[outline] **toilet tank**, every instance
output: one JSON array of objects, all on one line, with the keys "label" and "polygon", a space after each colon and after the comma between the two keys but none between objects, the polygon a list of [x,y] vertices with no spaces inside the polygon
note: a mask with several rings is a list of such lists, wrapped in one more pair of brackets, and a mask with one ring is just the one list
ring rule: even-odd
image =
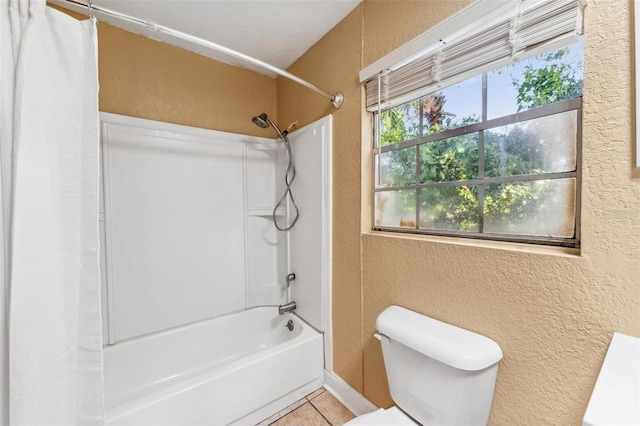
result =
[{"label": "toilet tank", "polygon": [[397,306],[390,306],[379,315],[376,322],[377,337],[381,342],[391,396],[398,407],[423,425],[486,425],[490,413],[499,361],[503,354],[497,343],[486,337]]}]

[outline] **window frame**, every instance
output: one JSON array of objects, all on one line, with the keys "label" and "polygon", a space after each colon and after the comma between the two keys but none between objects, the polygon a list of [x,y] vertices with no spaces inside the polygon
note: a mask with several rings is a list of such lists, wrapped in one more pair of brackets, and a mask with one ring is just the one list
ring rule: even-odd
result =
[{"label": "window frame", "polygon": [[[581,211],[582,151],[582,96],[565,101],[546,105],[508,115],[487,120],[487,71],[482,74],[482,118],[480,122],[383,146],[377,146],[379,121],[376,114],[392,108],[387,108],[373,113],[372,184],[373,188],[372,195],[374,201],[377,192],[395,191],[406,189],[416,191],[415,224],[413,228],[384,226],[376,225],[376,212],[375,203],[372,203],[372,227],[373,231],[429,235],[545,245],[575,248],[580,248]],[[503,126],[576,110],[576,171],[484,178],[484,131]],[[521,182],[558,179],[575,178],[574,213],[575,211],[574,234],[573,238],[547,237],[517,234],[502,234],[482,232],[484,206],[484,197],[480,189],[487,185],[514,182]],[[448,230],[420,229],[420,214],[419,189],[426,188],[457,186],[466,186],[477,185],[479,190],[478,199],[478,232]],[[438,182],[434,183],[419,183],[420,169],[419,145],[472,133],[478,133],[478,150],[479,176],[475,179]],[[381,176],[376,169],[376,155],[416,146],[416,183],[411,185],[387,187],[379,187],[375,177]],[[423,130],[422,104],[420,101],[420,129]]]}]

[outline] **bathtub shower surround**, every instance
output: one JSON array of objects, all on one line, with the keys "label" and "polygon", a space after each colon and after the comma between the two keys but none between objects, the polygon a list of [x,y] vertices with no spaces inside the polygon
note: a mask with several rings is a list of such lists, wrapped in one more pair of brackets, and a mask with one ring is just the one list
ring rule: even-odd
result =
[{"label": "bathtub shower surround", "polygon": [[[290,287],[291,297],[297,304],[296,312],[307,322],[318,330],[330,330],[329,323],[331,316],[330,304],[331,296],[331,231],[332,191],[331,168],[331,139],[332,117],[328,116],[298,130],[290,135],[293,153],[298,171],[296,179],[292,185],[300,211],[300,217],[297,224],[289,233],[289,244],[290,250],[289,261],[291,271],[295,273],[295,278]],[[325,351],[328,366],[331,361],[331,352]]]},{"label": "bathtub shower surround", "polygon": [[[293,154],[299,166],[293,189],[299,193],[300,221],[291,232],[278,232],[272,221],[273,208],[282,189],[285,157],[282,145],[271,139],[243,136],[102,113],[104,213],[100,228],[103,235],[103,299],[107,424],[218,424],[259,422],[323,384],[324,353],[330,353],[330,337],[321,333],[329,328],[330,314],[330,153],[331,117],[325,118],[290,135]],[[278,306],[296,300],[296,312],[278,315]],[[276,211],[286,221],[290,205]],[[296,280],[286,280],[293,273]]]},{"label": "bathtub shower surround", "polygon": [[276,233],[268,209],[276,203],[276,172],[281,166],[282,156],[280,146],[270,139],[256,138],[103,114],[103,151],[106,233],[106,250],[109,344],[259,305],[277,305],[287,302],[283,283],[287,272],[287,235]]}]

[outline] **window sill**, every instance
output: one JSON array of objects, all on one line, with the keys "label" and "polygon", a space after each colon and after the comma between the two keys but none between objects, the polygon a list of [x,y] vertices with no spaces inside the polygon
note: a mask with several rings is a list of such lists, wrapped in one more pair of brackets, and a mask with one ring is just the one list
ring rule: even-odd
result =
[{"label": "window sill", "polygon": [[464,238],[449,236],[442,236],[418,234],[402,233],[370,230],[363,232],[363,236],[367,236],[400,239],[463,246],[486,249],[514,251],[519,252],[575,258],[580,257],[581,251],[577,248],[572,248],[540,245],[523,243]]}]

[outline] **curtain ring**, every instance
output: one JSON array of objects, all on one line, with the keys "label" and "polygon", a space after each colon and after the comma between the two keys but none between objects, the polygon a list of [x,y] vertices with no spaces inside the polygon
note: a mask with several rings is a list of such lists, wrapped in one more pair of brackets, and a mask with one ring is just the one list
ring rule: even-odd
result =
[{"label": "curtain ring", "polygon": [[93,0],[88,0],[87,3],[87,4],[89,15],[90,20],[95,24],[97,21],[96,16],[95,18],[94,11]]}]

